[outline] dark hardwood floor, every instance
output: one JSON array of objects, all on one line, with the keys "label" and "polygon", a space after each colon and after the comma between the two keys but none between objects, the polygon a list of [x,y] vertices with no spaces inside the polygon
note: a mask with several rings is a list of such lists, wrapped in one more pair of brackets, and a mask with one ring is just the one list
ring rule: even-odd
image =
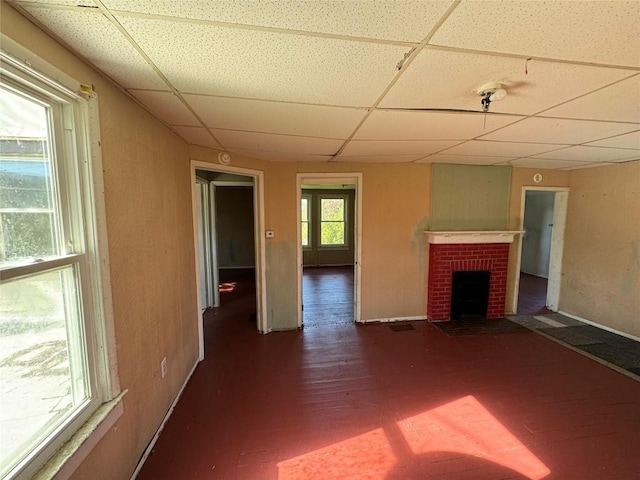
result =
[{"label": "dark hardwood floor", "polygon": [[354,266],[341,266],[339,267],[304,267],[302,288],[303,296],[303,324],[306,329],[332,325],[354,323]]},{"label": "dark hardwood floor", "polygon": [[[429,322],[410,322],[414,329],[393,331],[388,324],[356,325],[347,321],[323,323],[321,314],[308,322],[314,327],[259,336],[250,317],[255,309],[255,291],[247,277],[229,275],[222,296],[222,307],[205,312],[206,358],[197,368],[139,476],[139,480],[186,479],[308,480],[313,479],[454,479],[493,480],[500,479],[637,480],[640,445],[640,383],[532,332],[456,337],[449,337]],[[318,279],[313,290],[323,298],[307,295],[306,304],[318,306],[331,297]]]},{"label": "dark hardwood floor", "polygon": [[520,272],[520,278],[517,315],[535,315],[549,313],[553,313],[546,306],[546,302],[548,279]]}]

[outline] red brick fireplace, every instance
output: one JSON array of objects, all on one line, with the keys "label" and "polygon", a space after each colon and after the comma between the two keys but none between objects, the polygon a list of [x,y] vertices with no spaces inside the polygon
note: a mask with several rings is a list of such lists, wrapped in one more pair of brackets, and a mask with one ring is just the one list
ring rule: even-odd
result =
[{"label": "red brick fireplace", "polygon": [[446,321],[451,319],[452,284],[453,273],[461,271],[489,271],[490,275],[487,314],[487,318],[498,318],[504,316],[507,284],[507,273],[509,254],[509,247],[518,231],[492,231],[490,232],[427,232],[429,245],[429,263],[427,291],[427,320],[432,321]]}]

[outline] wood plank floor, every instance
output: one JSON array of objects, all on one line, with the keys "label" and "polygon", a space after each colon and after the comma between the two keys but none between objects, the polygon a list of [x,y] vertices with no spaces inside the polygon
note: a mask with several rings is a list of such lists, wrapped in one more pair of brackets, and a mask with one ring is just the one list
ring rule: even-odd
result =
[{"label": "wood plank floor", "polygon": [[546,302],[548,280],[544,278],[520,272],[520,280],[517,311],[518,315],[535,315],[549,313],[553,313],[546,308]]},{"label": "wood plank floor", "polygon": [[208,311],[205,317],[206,359],[199,364],[138,479],[279,479],[563,479],[638,479],[640,442],[640,383],[532,332],[450,338],[428,322],[411,322],[415,330],[393,331],[388,324],[355,325],[350,322],[331,323],[297,331],[258,335],[250,316],[255,309],[255,290],[241,278],[224,280],[229,291],[223,293],[222,308]]}]

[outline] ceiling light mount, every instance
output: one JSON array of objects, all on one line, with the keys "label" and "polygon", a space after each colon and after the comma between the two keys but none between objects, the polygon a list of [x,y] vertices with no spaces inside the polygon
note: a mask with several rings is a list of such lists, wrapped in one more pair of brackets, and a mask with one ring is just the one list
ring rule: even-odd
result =
[{"label": "ceiling light mount", "polygon": [[507,93],[503,86],[500,82],[490,82],[479,87],[475,92],[482,97],[481,101],[482,111],[486,113],[489,109],[491,102],[496,101],[500,101],[506,97]]}]

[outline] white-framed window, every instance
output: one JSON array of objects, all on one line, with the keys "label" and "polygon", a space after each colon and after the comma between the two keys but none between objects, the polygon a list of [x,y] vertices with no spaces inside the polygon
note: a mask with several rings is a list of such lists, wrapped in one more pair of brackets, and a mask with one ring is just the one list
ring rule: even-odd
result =
[{"label": "white-framed window", "polygon": [[303,194],[301,197],[301,211],[300,215],[301,221],[301,242],[303,248],[312,248],[311,235],[311,195]]},{"label": "white-framed window", "polygon": [[51,456],[104,402],[113,398],[116,379],[110,379],[109,358],[107,354],[104,308],[105,294],[99,265],[102,257],[98,249],[98,231],[96,213],[96,193],[93,188],[89,131],[89,101],[0,52],[0,379],[0,479],[30,478]]},{"label": "white-framed window", "polygon": [[323,195],[318,195],[318,199],[320,238],[320,247],[345,247],[348,245],[347,238],[347,227],[348,195]]}]

